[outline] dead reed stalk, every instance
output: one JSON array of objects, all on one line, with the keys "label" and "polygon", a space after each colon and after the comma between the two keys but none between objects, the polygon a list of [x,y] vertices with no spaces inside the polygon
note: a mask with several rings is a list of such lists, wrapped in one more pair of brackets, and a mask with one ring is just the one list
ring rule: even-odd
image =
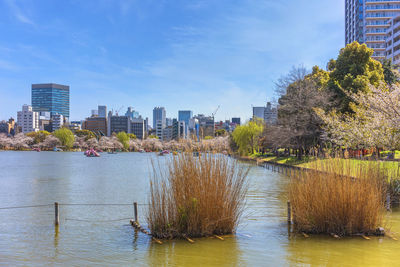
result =
[{"label": "dead reed stalk", "polygon": [[247,178],[248,169],[238,166],[233,160],[221,155],[203,154],[199,157],[195,157],[190,153],[181,153],[167,162],[167,167],[157,166],[153,163],[154,174],[150,183],[150,194],[148,220],[149,227],[153,236],[161,238],[201,237],[205,236],[229,234],[235,231],[244,206],[244,200],[247,190]]},{"label": "dead reed stalk", "polygon": [[[384,209],[385,199],[385,175],[378,165],[369,165],[351,169],[345,169],[351,167],[343,165],[343,161],[339,159],[327,162],[316,161],[309,171],[298,171],[292,178],[289,188],[289,199],[291,203],[294,216],[294,223],[297,230],[302,232],[322,234],[321,233],[331,234],[332,233],[341,236],[359,234],[371,234],[375,233],[376,229],[382,225],[385,213]],[[349,173],[355,174],[353,176],[344,175]]]}]

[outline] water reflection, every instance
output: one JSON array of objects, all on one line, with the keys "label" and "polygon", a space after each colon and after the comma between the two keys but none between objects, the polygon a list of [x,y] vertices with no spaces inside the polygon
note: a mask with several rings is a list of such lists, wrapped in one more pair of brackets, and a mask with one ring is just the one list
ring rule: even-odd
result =
[{"label": "water reflection", "polygon": [[195,239],[194,245],[184,240],[169,241],[161,245],[153,242],[150,243],[146,255],[146,265],[151,266],[243,266],[244,262],[242,258],[243,253],[238,245],[236,237],[226,237],[224,241],[208,238]]},{"label": "water reflection", "polygon": [[[330,237],[322,237],[312,236],[306,240],[303,236],[289,234],[286,219],[287,184],[289,179],[282,174],[274,173],[264,168],[253,166],[249,174],[250,184],[245,215],[240,225],[236,236],[227,238],[223,241],[216,239],[196,239],[196,244],[191,244],[186,241],[168,241],[161,245],[155,243],[146,235],[137,232],[128,224],[129,220],[104,223],[99,221],[133,217],[133,206],[60,206],[60,227],[54,228],[54,206],[31,209],[0,210],[0,266],[31,265],[41,266],[50,265],[89,266],[95,265],[176,266],[269,266],[296,265],[337,265],[341,266],[362,265],[368,266],[387,265],[398,265],[398,251],[400,251],[400,242],[387,238],[374,238],[367,240],[360,238],[348,238],[337,240]],[[24,152],[1,152],[0,157],[0,206],[14,206],[32,204],[76,203],[146,203],[148,199],[150,168],[149,162],[151,157],[160,162],[169,158],[152,156],[146,153],[121,153],[113,155],[104,154],[99,158],[85,158],[82,153]],[[390,218],[389,224],[393,234],[400,233],[400,212],[395,209]],[[139,221],[145,225],[146,206],[139,206]],[[82,219],[86,221],[76,221],[71,219]]]}]

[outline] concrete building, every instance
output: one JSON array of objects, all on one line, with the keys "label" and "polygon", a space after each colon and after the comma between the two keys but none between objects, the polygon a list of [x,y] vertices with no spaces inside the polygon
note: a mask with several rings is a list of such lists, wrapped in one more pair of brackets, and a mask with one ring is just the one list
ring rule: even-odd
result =
[{"label": "concrete building", "polygon": [[14,135],[15,135],[16,131],[15,133],[16,124],[14,119],[12,118],[11,118],[7,121],[1,121],[0,124],[0,133],[6,134],[7,136]]},{"label": "concrete building", "polygon": [[39,113],[34,111],[33,112],[32,106],[28,105],[23,105],[22,107],[22,111],[18,111],[17,116],[17,125],[21,127],[21,131],[24,133],[32,132],[35,131],[39,131]]},{"label": "concrete building", "polygon": [[126,111],[125,116],[127,116],[131,118],[131,119],[138,118],[139,118],[139,113],[132,108],[134,107],[128,107],[127,109],[127,113]]},{"label": "concrete building", "polygon": [[234,117],[236,118],[232,118],[231,122],[237,125],[241,125],[241,122],[240,117]]},{"label": "concrete building", "polygon": [[98,115],[98,109],[94,109],[92,110],[91,111],[91,116],[93,117],[97,117]]},{"label": "concrete building", "polygon": [[54,114],[52,117],[52,130],[55,131],[61,128],[62,126],[63,128],[64,122],[64,116],[60,114]]},{"label": "concrete building", "polygon": [[114,133],[118,134],[116,133],[123,132],[130,133],[130,129],[131,125],[129,116],[124,116],[112,115],[112,112],[109,112],[109,115],[107,119],[107,136],[111,136]]},{"label": "concrete building", "polygon": [[253,117],[260,118],[260,119],[264,119],[265,107],[253,107]]},{"label": "concrete building", "polygon": [[145,129],[146,129],[145,125],[146,121],[144,119],[140,118],[134,118],[130,119],[131,126],[130,129],[131,133],[135,134],[138,139],[143,139],[147,136],[146,135]]},{"label": "concrete building", "polygon": [[383,59],[386,55],[386,34],[390,26],[390,20],[400,14],[400,1],[396,0],[345,0],[345,40],[346,44],[352,43],[353,41],[357,41],[360,43],[366,43],[367,46],[374,49],[373,57],[376,59]]},{"label": "concrete building", "polygon": [[393,64],[397,65],[400,64],[400,16],[396,16],[389,21],[389,25],[390,25],[387,31],[386,42],[386,58],[391,59],[393,63]]},{"label": "concrete building", "polygon": [[210,116],[206,116],[202,114],[197,114],[199,115],[192,117],[195,119],[190,123],[193,123],[196,128],[196,124],[198,124],[198,128],[199,136],[200,138],[204,138],[206,136],[212,136],[212,138],[215,134],[215,128],[214,117]]},{"label": "concrete building", "polygon": [[166,118],[166,127],[174,125],[173,124],[173,119],[169,118]]},{"label": "concrete building", "polygon": [[277,108],[271,106],[273,105],[269,102],[267,102],[267,105],[264,112],[264,119],[265,123],[270,124],[275,124],[277,123],[278,115]]},{"label": "concrete building", "polygon": [[163,124],[164,123],[160,120],[157,120],[155,126],[155,135],[161,140],[163,140],[163,129],[166,128]]},{"label": "concrete building", "polygon": [[70,121],[68,125],[68,128],[72,131],[82,130],[82,121]]},{"label": "concrete building", "polygon": [[153,110],[153,129],[157,129],[156,128],[157,121],[161,121],[162,127],[163,128],[167,127],[166,126],[166,111],[164,107],[155,107]]},{"label": "concrete building", "polygon": [[173,139],[173,126],[168,126],[162,129],[162,138],[159,138],[163,141],[169,141]]},{"label": "concrete building", "polygon": [[50,112],[51,116],[58,114],[62,115],[68,119],[70,114],[70,90],[69,86],[51,83],[47,84],[32,84],[32,105],[33,111],[37,112],[41,112],[45,111]]},{"label": "concrete building", "polygon": [[274,124],[277,122],[278,114],[277,109],[276,107],[272,107],[272,104],[269,102],[266,103],[268,104],[264,107],[253,107],[253,118],[259,118],[263,120],[264,120],[265,123],[270,124]]},{"label": "concrete building", "polygon": [[107,117],[107,107],[104,105],[99,105],[98,108],[98,117],[105,118]]},{"label": "concrete building", "polygon": [[88,117],[82,124],[82,129],[87,130],[89,130],[93,132],[98,136],[103,136],[108,135],[107,128],[107,119],[104,117]]}]

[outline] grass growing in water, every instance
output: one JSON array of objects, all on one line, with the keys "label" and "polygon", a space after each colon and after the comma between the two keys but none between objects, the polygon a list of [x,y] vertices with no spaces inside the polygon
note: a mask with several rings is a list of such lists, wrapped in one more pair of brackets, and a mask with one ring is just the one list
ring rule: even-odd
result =
[{"label": "grass growing in water", "polygon": [[[291,203],[294,216],[294,221],[296,230],[309,233],[326,234],[334,233],[340,236],[359,234],[374,234],[377,228],[382,226],[385,212],[384,208],[386,191],[385,179],[385,175],[379,165],[370,165],[355,167],[344,164],[344,161],[339,159],[328,161],[319,161],[313,162],[314,166],[310,166],[314,170],[297,172],[292,178],[289,188],[289,199]],[[353,173],[353,177],[347,176],[348,173]],[[347,168],[353,168],[351,171]]]},{"label": "grass growing in water", "polygon": [[167,170],[153,164],[154,175],[151,180],[150,187],[150,202],[148,218],[148,224],[153,236],[160,238],[201,237],[215,234],[220,235],[232,233],[236,228],[244,206],[244,200],[247,190],[247,184],[246,180],[248,169],[237,166],[233,160],[221,155],[202,154],[201,157],[195,157],[190,153],[182,153],[167,162]]}]

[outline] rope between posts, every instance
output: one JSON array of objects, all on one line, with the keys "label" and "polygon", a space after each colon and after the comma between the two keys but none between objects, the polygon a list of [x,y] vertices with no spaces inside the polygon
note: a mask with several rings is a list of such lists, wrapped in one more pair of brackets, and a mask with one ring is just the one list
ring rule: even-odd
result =
[{"label": "rope between posts", "polygon": [[46,207],[55,205],[53,204],[44,204],[42,205],[36,205],[22,206],[6,207],[0,207],[0,210],[11,209],[17,209],[26,208],[41,207]]},{"label": "rope between posts", "polygon": [[[59,206],[132,206],[133,204],[134,203],[129,204],[125,203],[81,203],[58,203]],[[43,207],[47,207],[54,206],[54,204],[42,204],[40,205],[32,205],[20,206],[0,207],[0,210],[15,209],[30,208]],[[151,204],[140,203],[137,203],[138,206],[147,206]]]},{"label": "rope between posts", "polygon": [[114,219],[112,220],[88,220],[82,219],[66,218],[65,220],[75,221],[90,222],[112,222],[117,221],[128,220],[132,219],[131,217],[129,218]]},{"label": "rope between posts", "polygon": [[74,203],[70,204],[64,203],[59,203],[60,206],[132,206],[133,204],[134,203],[128,204],[124,203],[120,204],[116,203],[98,203],[100,204],[92,203],[82,203],[84,204]]}]

